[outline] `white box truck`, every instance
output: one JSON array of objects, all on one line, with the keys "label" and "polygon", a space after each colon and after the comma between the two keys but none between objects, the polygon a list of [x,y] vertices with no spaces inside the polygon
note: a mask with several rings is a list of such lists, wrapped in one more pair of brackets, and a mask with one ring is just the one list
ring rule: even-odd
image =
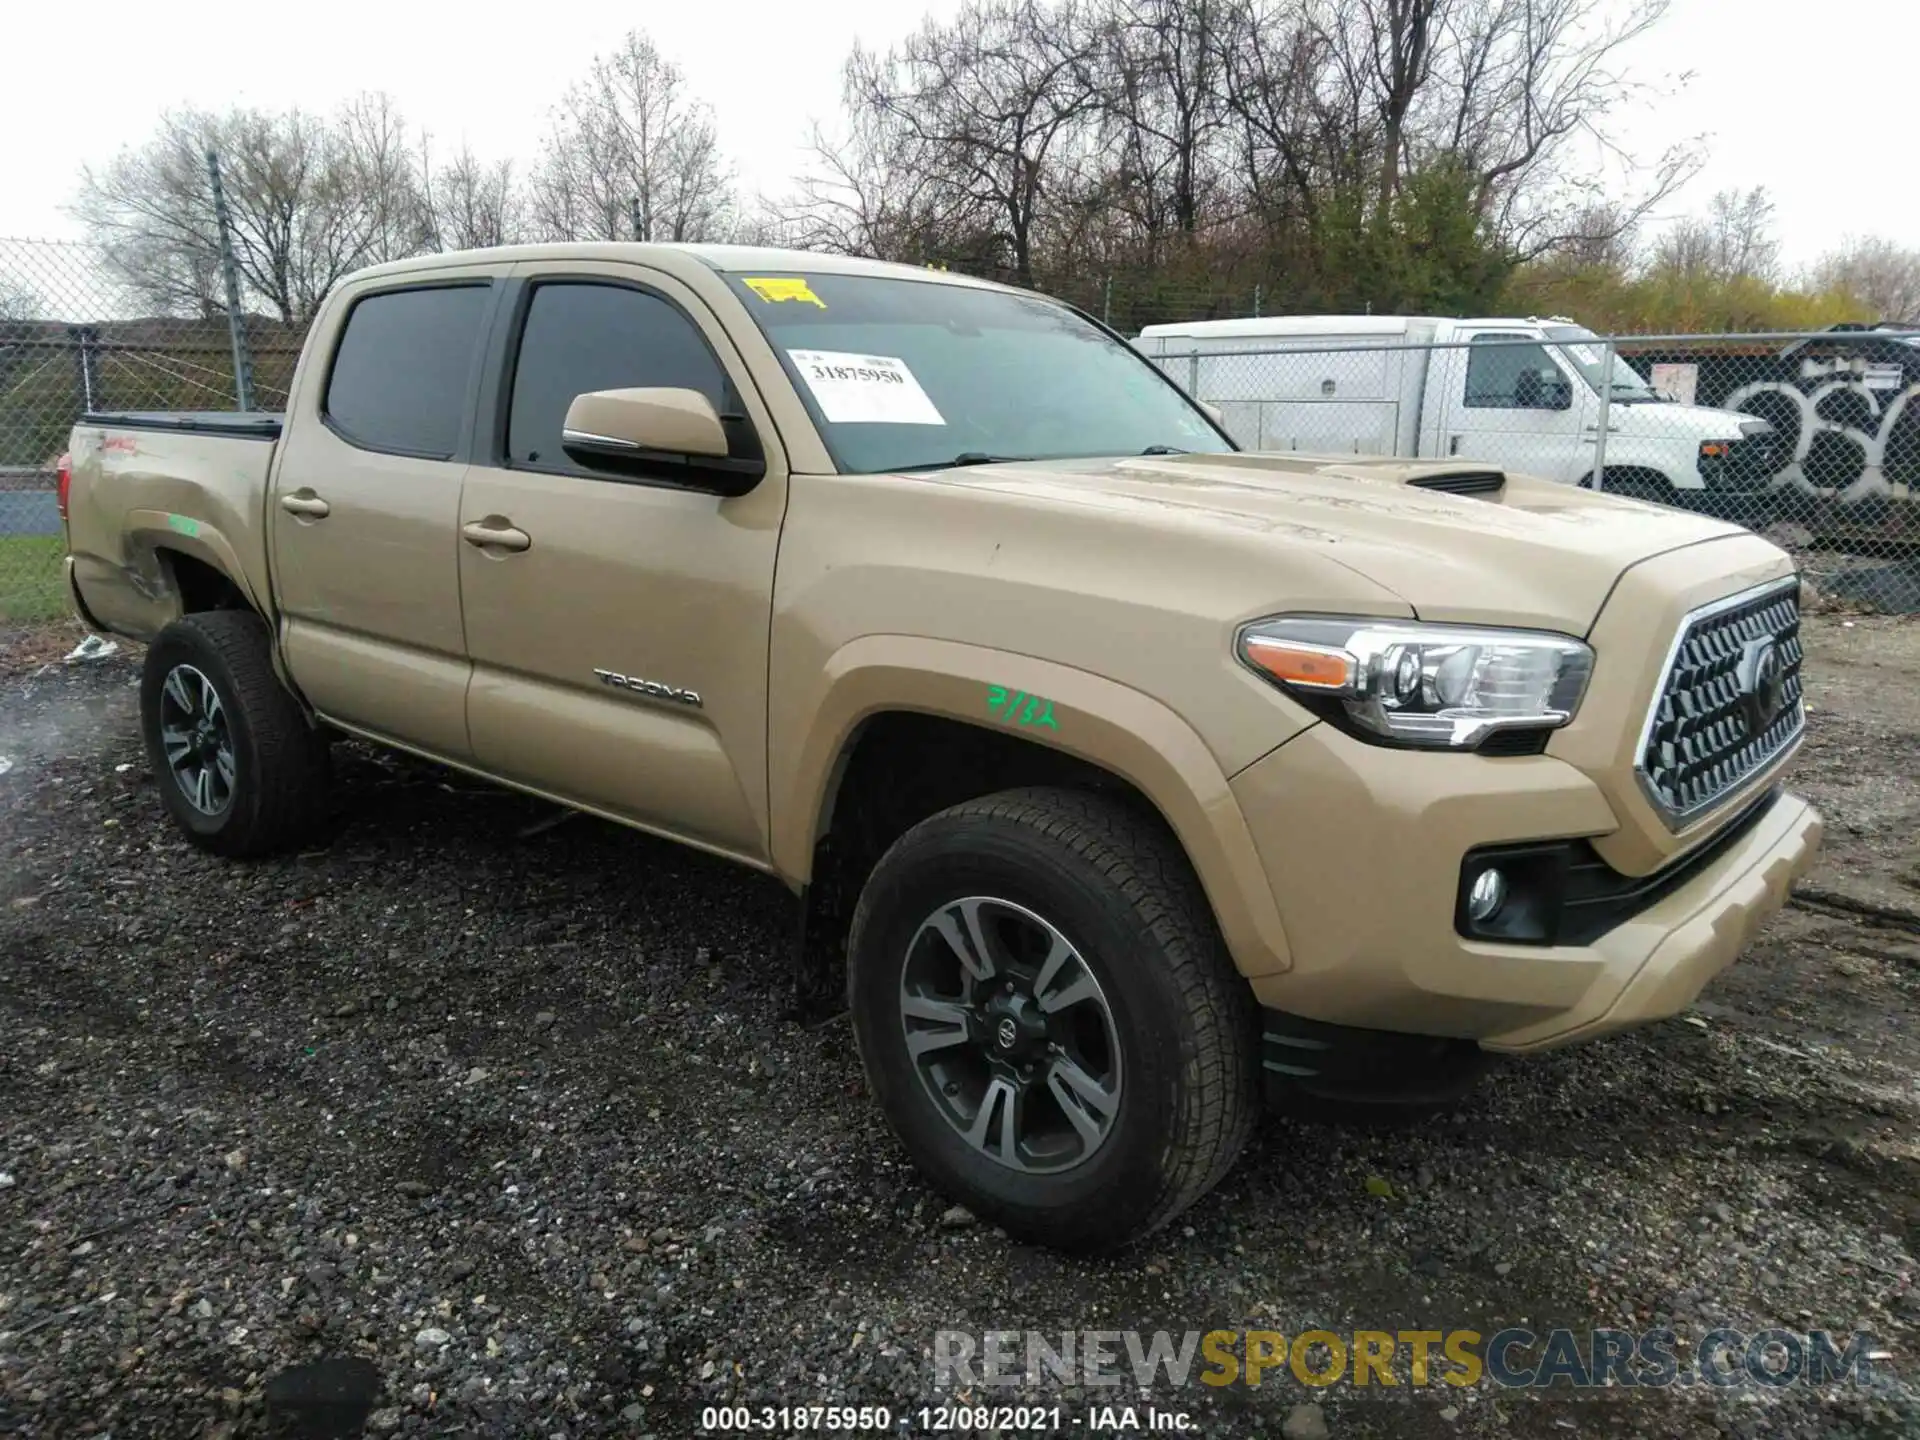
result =
[{"label": "white box truck", "polygon": [[1604,490],[1754,522],[1768,515],[1770,483],[1779,463],[1774,429],[1760,417],[1667,401],[1586,328],[1562,319],[1461,319],[1379,316],[1298,316],[1148,325],[1135,341],[1137,348],[1195,397],[1215,408],[1236,440],[1249,450],[1457,458],[1586,486],[1599,468]]}]

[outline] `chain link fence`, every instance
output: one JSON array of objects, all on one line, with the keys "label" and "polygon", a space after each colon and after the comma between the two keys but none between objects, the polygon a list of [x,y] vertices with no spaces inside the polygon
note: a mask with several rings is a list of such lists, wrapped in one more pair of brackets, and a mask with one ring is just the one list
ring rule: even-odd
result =
[{"label": "chain link fence", "polygon": [[[1172,286],[1144,292],[1096,278],[1053,287],[1074,304],[1111,320],[1174,379],[1220,411],[1237,441],[1252,450],[1421,457],[1534,474],[1728,518],[1790,548],[1823,595],[1864,609],[1920,613],[1920,520],[1912,499],[1920,477],[1920,328],[1850,327],[1809,334],[1594,336],[1564,322],[1531,320],[1440,329],[1446,322],[1364,317],[1261,317],[1261,293]],[[233,337],[225,310],[189,317],[144,315],[113,285],[93,248],[73,243],[0,239],[0,635],[71,624],[60,570],[64,544],[55,493],[55,466],[71,427],[86,410],[237,409]],[[255,408],[283,408],[305,327],[248,314],[241,325]]]},{"label": "chain link fence", "polygon": [[[233,343],[225,311],[191,318],[146,315],[114,286],[93,247],[74,243],[0,238],[0,634],[66,629],[73,625],[61,571],[64,543],[57,504],[55,468],[72,427],[87,410],[235,409]],[[244,330],[251,359],[254,404],[263,410],[282,407],[305,328],[247,315]]]},{"label": "chain link fence", "polygon": [[1760,532],[1794,553],[1819,594],[1866,610],[1920,612],[1920,516],[1913,504],[1920,477],[1920,330],[1863,327],[1804,334],[1596,336],[1565,322],[1531,320],[1465,324],[1370,317],[1295,317],[1149,326],[1135,343],[1172,378],[1218,410],[1230,432],[1246,449],[1324,455],[1388,455],[1499,468],[1712,515]]}]

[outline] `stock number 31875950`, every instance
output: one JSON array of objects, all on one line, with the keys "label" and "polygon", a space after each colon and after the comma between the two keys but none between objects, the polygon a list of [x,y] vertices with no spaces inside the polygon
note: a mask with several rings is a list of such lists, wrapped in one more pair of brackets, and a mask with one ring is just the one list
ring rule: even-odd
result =
[{"label": "stock number 31875950", "polygon": [[776,1406],[736,1406],[704,1407],[701,1418],[702,1433],[742,1433],[767,1432],[778,1434],[809,1432],[840,1433],[887,1431],[893,1427],[893,1414],[887,1407],[822,1405],[780,1405]]}]

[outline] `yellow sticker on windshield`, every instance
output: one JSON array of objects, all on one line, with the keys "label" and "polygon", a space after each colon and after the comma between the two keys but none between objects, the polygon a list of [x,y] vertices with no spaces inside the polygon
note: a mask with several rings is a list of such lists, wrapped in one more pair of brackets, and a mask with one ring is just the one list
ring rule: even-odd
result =
[{"label": "yellow sticker on windshield", "polygon": [[746,278],[743,283],[764,300],[771,303],[794,301],[813,304],[823,310],[828,307],[812,292],[806,279],[795,277],[774,277],[770,278]]}]

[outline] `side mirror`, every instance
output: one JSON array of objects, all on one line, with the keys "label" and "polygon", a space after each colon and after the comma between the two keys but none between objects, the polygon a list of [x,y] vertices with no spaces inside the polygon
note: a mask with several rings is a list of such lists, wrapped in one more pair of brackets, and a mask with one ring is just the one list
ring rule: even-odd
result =
[{"label": "side mirror", "polygon": [[1572,408],[1573,392],[1571,382],[1562,377],[1549,381],[1543,388],[1541,403],[1542,408],[1555,411],[1564,411]]},{"label": "side mirror", "polygon": [[1226,423],[1223,411],[1217,406],[1207,401],[1196,401],[1200,408],[1213,422],[1217,426],[1225,430]]},{"label": "side mirror", "polygon": [[650,387],[589,392],[574,397],[563,422],[562,449],[582,466],[732,495],[747,493],[765,473],[764,461],[730,457],[727,433],[711,401],[701,392],[683,388]]}]

